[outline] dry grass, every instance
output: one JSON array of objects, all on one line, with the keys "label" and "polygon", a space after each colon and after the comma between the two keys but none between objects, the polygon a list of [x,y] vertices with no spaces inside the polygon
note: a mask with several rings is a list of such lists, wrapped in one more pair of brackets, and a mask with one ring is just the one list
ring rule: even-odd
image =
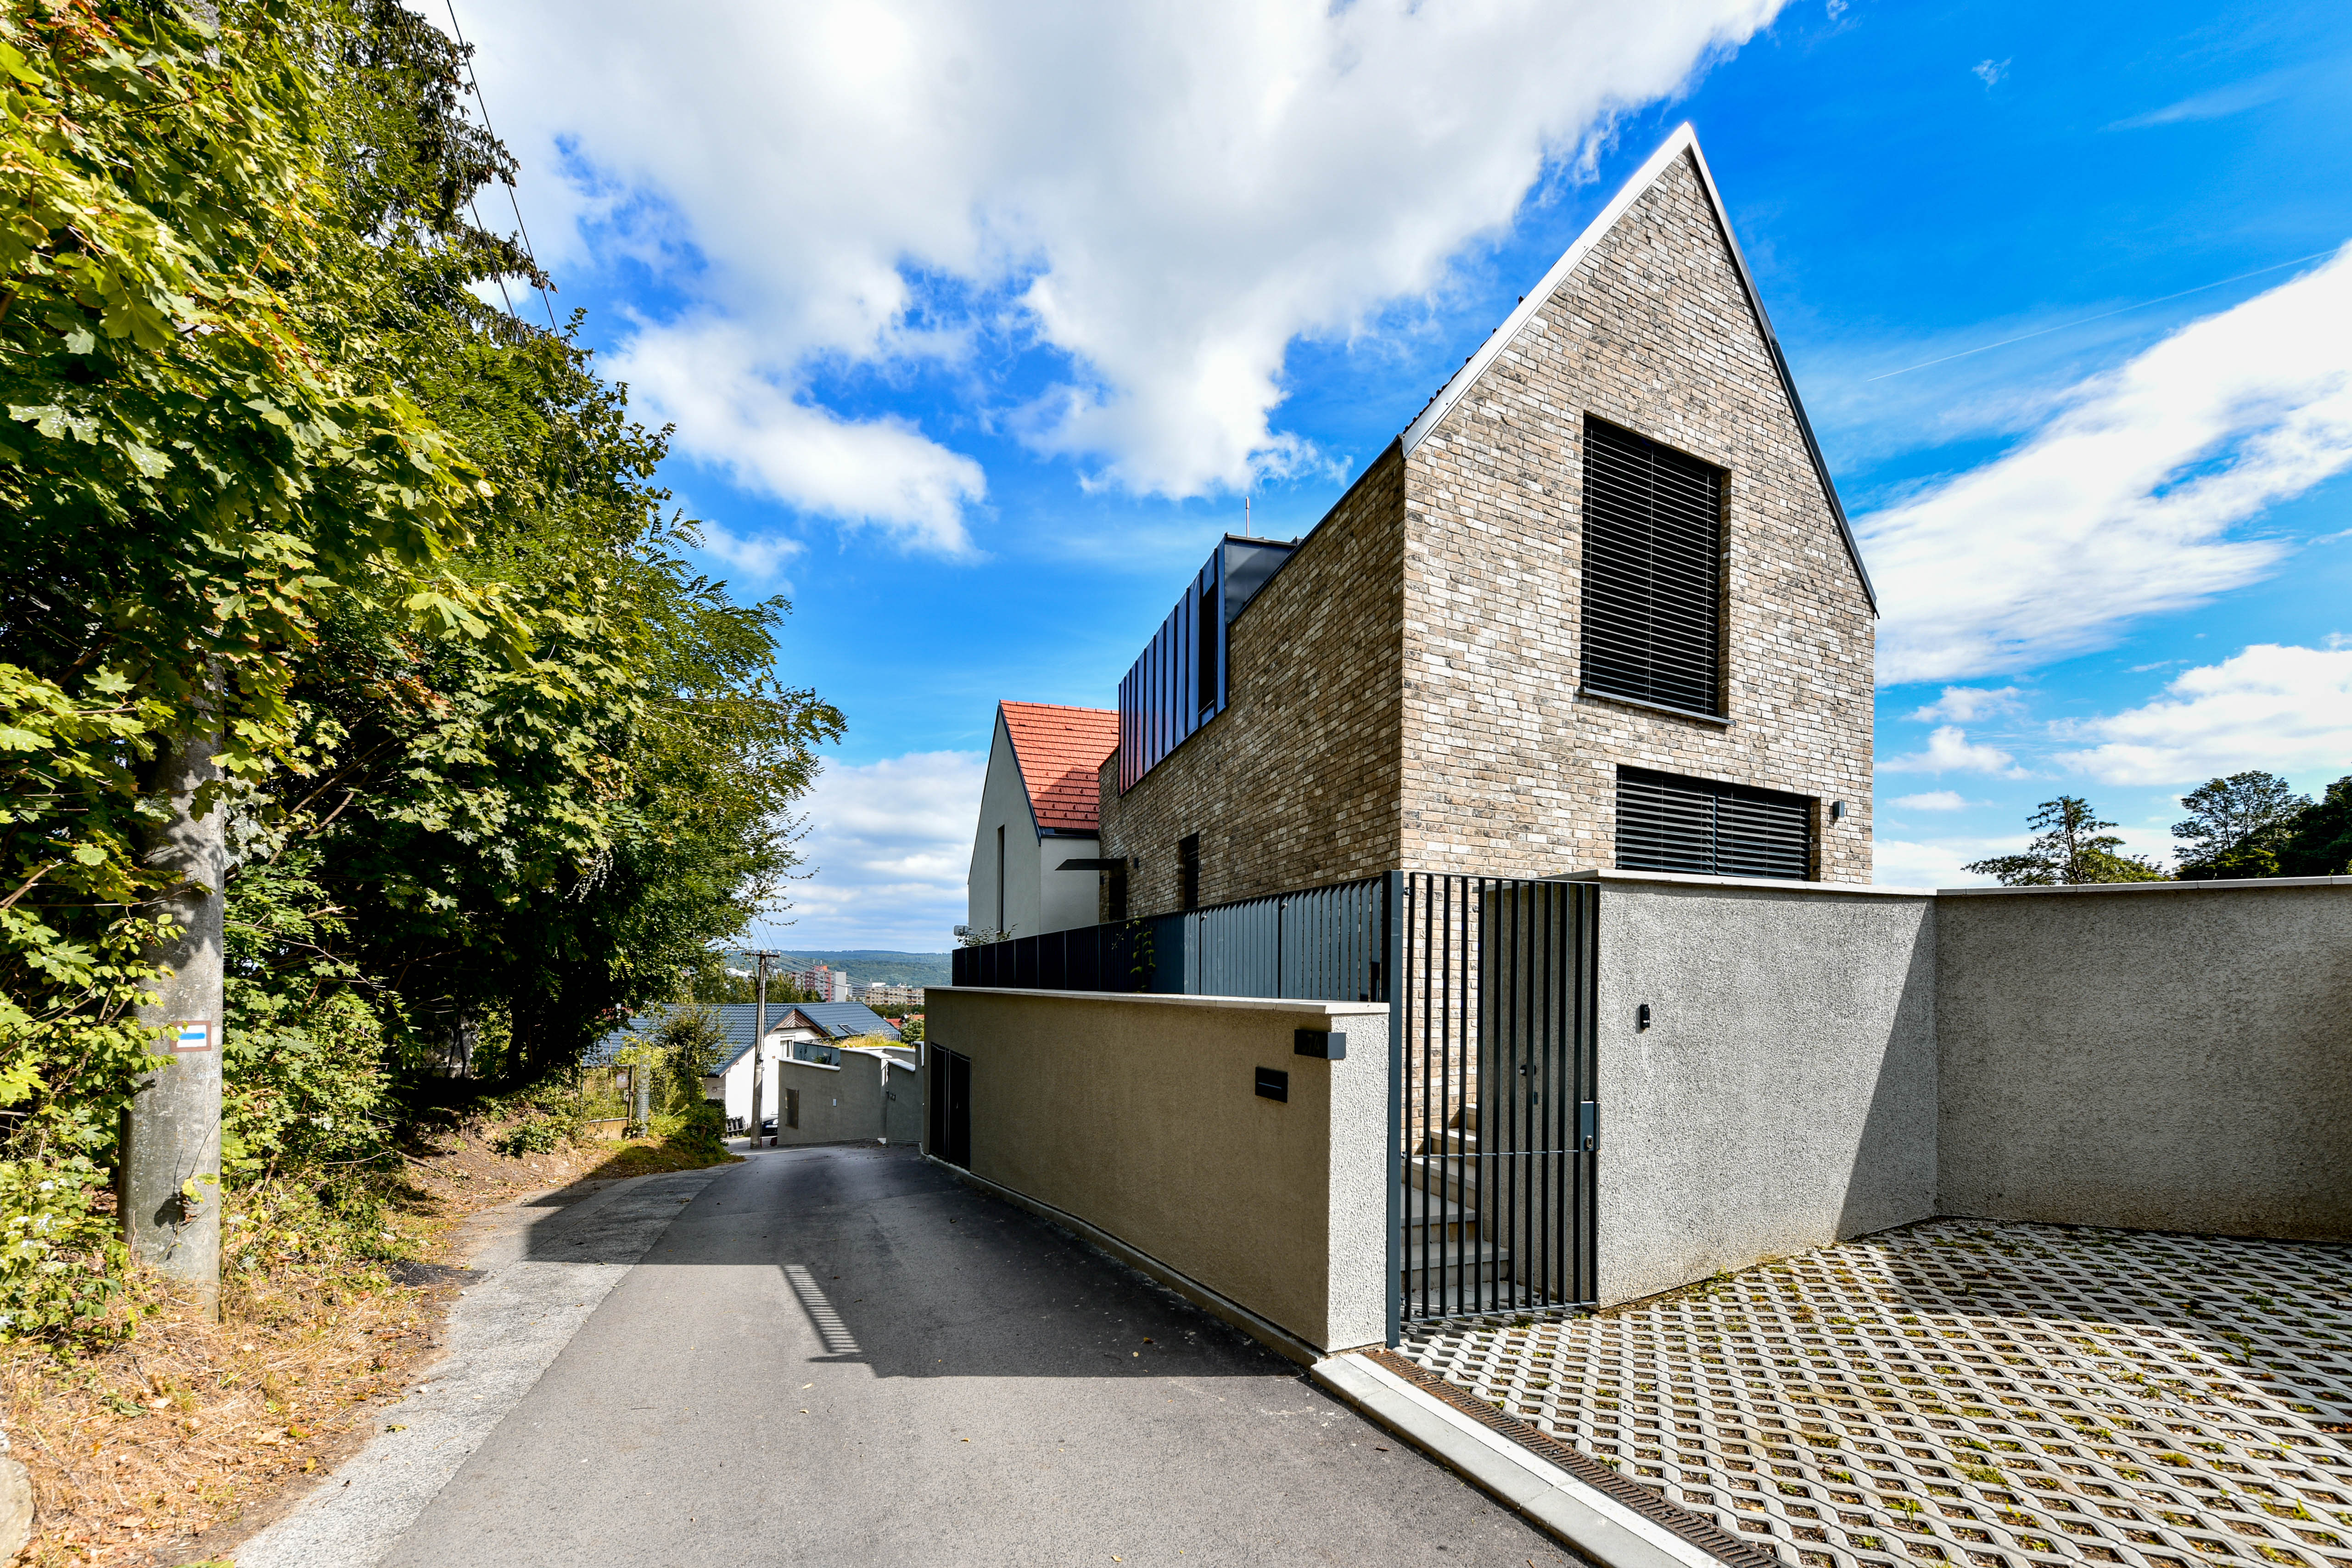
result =
[{"label": "dry grass", "polygon": [[[14,1561],[18,1568],[56,1568],[93,1563],[174,1565],[217,1555],[208,1545],[246,1532],[240,1525],[307,1477],[357,1449],[375,1428],[370,1413],[401,1395],[440,1342],[440,1327],[457,1285],[426,1270],[276,1254],[254,1268],[226,1270],[219,1323],[142,1281],[152,1311],[131,1341],[106,1350],[66,1356],[26,1342],[0,1346],[0,1421],[32,1477],[37,1509],[35,1537]],[[580,1180],[625,1177],[693,1167],[709,1161],[647,1141],[570,1146],[550,1154],[508,1158],[490,1152],[487,1130],[442,1135],[435,1148],[408,1161],[411,1189],[393,1226],[402,1250],[423,1259],[457,1262],[463,1220],[522,1196]]]}]

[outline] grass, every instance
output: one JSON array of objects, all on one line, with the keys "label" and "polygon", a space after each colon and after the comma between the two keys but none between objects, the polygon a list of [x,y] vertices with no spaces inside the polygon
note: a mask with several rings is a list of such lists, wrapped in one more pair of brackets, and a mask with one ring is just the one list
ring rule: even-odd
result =
[{"label": "grass", "polygon": [[[34,1482],[37,1531],[16,1568],[197,1562],[234,1557],[219,1546],[238,1531],[238,1521],[358,1448],[382,1424],[383,1407],[402,1397],[437,1347],[455,1281],[404,1282],[415,1276],[384,1261],[310,1249],[256,1256],[256,1267],[225,1268],[220,1321],[213,1322],[148,1277],[138,1282],[151,1312],[132,1339],[107,1349],[76,1352],[26,1341],[0,1344],[0,1419]],[[617,1179],[738,1161],[725,1152],[648,1140],[567,1145],[549,1153],[506,1157],[490,1148],[498,1128],[447,1131],[410,1157],[387,1250],[433,1262],[462,1262],[461,1222],[530,1194],[585,1180]]]}]

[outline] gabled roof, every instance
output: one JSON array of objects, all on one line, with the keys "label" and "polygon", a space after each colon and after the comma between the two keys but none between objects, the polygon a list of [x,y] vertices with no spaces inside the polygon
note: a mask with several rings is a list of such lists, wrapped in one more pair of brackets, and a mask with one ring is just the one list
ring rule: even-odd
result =
[{"label": "gabled roof", "polygon": [[[872,1035],[897,1041],[900,1032],[862,1003],[785,1003],[772,999],[768,1005],[768,1024],[771,1032],[784,1025],[788,1015],[797,1013],[830,1039]],[[712,1074],[722,1074],[751,1051],[757,1026],[757,1003],[711,1005],[709,1009],[716,1016],[723,1039]],[[585,1066],[609,1066],[615,1053],[635,1038],[652,1036],[678,1008],[661,1005],[639,1014],[625,1026],[601,1037],[583,1058]]]},{"label": "gabled roof", "polygon": [[1097,770],[1118,743],[1118,717],[1116,710],[1007,701],[999,704],[1038,828],[1087,835],[1099,832]]},{"label": "gabled roof", "polygon": [[1408,458],[1533,316],[1549,306],[1553,293],[1643,195],[1677,159],[1687,155],[1710,205],[1811,458],[1822,491],[1874,615],[1877,609],[1874,592],[1832,479],[1692,125],[1685,122],[1677,128],[1561,256],[1539,283],[1524,296],[1517,307],[1425,406],[1399,438],[1403,452]]}]

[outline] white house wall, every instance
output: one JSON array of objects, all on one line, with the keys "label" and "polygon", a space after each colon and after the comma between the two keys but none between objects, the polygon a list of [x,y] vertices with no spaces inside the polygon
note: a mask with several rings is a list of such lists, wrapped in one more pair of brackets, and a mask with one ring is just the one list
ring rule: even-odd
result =
[{"label": "white house wall", "polygon": [[1099,878],[1095,870],[1067,871],[1056,869],[1067,858],[1094,858],[1099,855],[1097,839],[1074,837],[1047,837],[1038,840],[1038,865],[1043,905],[1036,931],[1051,931],[1097,924]]},{"label": "white house wall", "polygon": [[[1055,868],[1067,858],[1092,858],[1099,854],[1096,838],[1041,835],[1001,710],[994,726],[968,879],[968,922],[978,930],[1003,930],[1018,937],[1097,923],[1098,878],[1095,871],[1062,871]],[[1003,828],[1005,871],[1003,917],[1000,921],[997,901],[997,829]]]}]

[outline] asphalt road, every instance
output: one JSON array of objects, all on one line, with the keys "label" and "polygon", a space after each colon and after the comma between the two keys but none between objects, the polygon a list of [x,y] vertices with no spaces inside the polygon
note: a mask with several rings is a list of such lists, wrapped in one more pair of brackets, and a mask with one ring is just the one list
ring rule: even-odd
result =
[{"label": "asphalt road", "polygon": [[[1561,1564],[1574,1561],[1546,1536],[1316,1390],[1294,1366],[1058,1229],[963,1186],[907,1151],[856,1148],[760,1152],[694,1189],[677,1182],[581,1215],[550,1215],[459,1311],[507,1315],[428,1393],[459,1426],[471,1415],[480,1431],[425,1439],[443,1465],[404,1461],[407,1500],[387,1511],[331,1479],[298,1519],[239,1563],[447,1568],[719,1563],[854,1564]],[[579,1318],[551,1360],[509,1349],[570,1314]],[[503,1356],[544,1363],[526,1390],[485,1373]],[[320,1530],[322,1521],[373,1506],[373,1529]],[[405,1431],[380,1437],[362,1460],[394,1463]],[[505,1382],[478,1399],[486,1374]]]}]

